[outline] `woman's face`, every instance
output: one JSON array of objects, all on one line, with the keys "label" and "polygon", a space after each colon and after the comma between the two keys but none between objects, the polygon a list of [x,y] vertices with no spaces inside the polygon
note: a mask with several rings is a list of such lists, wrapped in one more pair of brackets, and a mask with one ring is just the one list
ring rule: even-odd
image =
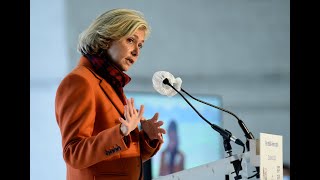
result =
[{"label": "woman's face", "polygon": [[177,138],[176,140],[177,136],[175,131],[170,131],[168,135],[169,135],[169,144],[168,145],[170,150],[174,150],[177,145]]},{"label": "woman's face", "polygon": [[121,71],[127,71],[137,60],[144,42],[145,34],[145,30],[139,29],[138,29],[130,36],[126,36],[120,39],[121,40],[112,41],[109,48],[108,47],[107,53],[109,54],[113,61],[116,65]]}]

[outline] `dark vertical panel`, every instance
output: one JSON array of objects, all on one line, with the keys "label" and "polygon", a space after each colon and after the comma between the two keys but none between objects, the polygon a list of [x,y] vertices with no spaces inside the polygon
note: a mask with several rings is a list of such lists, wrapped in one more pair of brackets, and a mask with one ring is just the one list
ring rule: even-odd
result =
[{"label": "dark vertical panel", "polygon": [[147,160],[149,161],[144,162],[143,166],[143,170],[144,180],[150,180],[152,179],[151,164],[151,159]]}]

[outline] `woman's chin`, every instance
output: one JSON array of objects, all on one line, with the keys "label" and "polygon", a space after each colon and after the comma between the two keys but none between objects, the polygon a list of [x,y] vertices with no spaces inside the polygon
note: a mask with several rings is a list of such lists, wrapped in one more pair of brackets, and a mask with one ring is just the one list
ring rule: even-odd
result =
[{"label": "woman's chin", "polygon": [[122,67],[122,71],[128,71],[131,67],[131,65],[126,65]]},{"label": "woman's chin", "polygon": [[126,72],[127,71],[131,68],[127,67],[126,68],[122,68],[122,71]]}]

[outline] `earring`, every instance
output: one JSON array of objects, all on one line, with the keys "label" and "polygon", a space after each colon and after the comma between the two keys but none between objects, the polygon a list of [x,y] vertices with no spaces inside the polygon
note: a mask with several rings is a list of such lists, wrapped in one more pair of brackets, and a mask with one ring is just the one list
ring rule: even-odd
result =
[{"label": "earring", "polygon": [[98,53],[100,57],[103,57],[104,53],[104,50],[101,49],[99,53]]}]

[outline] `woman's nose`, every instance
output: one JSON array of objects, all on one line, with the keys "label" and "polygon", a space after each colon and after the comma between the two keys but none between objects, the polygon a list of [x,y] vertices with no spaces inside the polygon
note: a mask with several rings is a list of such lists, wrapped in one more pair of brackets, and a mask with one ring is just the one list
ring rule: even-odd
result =
[{"label": "woman's nose", "polygon": [[134,50],[131,51],[132,56],[136,57],[137,55],[138,57],[139,53],[140,49],[137,47],[135,47]]}]

